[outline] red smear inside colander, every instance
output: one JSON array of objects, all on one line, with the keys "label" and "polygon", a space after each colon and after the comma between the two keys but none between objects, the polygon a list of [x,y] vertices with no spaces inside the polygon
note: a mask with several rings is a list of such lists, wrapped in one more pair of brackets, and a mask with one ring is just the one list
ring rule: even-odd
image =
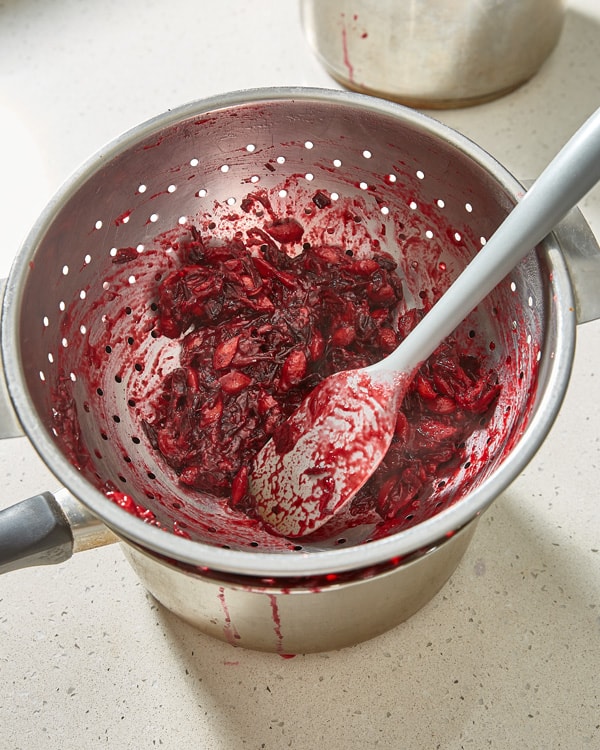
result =
[{"label": "red smear inside colander", "polygon": [[[404,246],[405,268],[380,248],[386,244],[385,225],[376,233],[364,226],[364,207],[358,199],[334,203],[325,189],[305,195],[304,212],[284,216],[274,207],[267,191],[251,193],[240,203],[243,213],[207,214],[191,226],[179,226],[157,238],[152,248],[116,248],[113,255],[114,277],[105,283],[119,306],[126,299],[125,313],[136,326],[121,348],[113,381],[126,388],[127,411],[138,426],[132,442],[148,442],[156,465],[136,467],[138,479],[132,492],[123,474],[102,483],[105,490],[124,509],[177,534],[201,540],[213,534],[222,546],[259,545],[251,540],[268,533],[254,515],[247,491],[247,480],[254,456],[272,434],[282,435],[286,419],[311,389],[331,372],[371,364],[395,348],[447,285],[448,262],[422,244],[416,253],[409,226],[395,240]],[[487,425],[500,391],[497,371],[489,365],[483,351],[496,343],[476,341],[470,331],[465,340],[447,339],[419,371],[398,414],[396,436],[381,466],[345,511],[310,538],[313,542],[352,539],[353,528],[368,529],[370,540],[406,528],[438,512],[468,489],[473,435],[480,432],[478,462],[486,462]],[[56,391],[55,428],[74,464],[93,474],[103,451],[87,444],[83,412],[98,415],[87,399],[75,400],[73,384],[65,377]],[[103,399],[114,343],[113,320],[107,319],[105,329],[91,344],[78,378]],[[416,299],[406,293],[404,279],[418,266],[427,279]],[[91,305],[86,320],[65,318],[64,335],[71,338],[70,325],[94,327],[98,313]],[[162,473],[169,474],[178,495],[157,491]],[[452,234],[453,258],[461,258],[460,238]],[[125,445],[119,447],[129,468],[133,468]],[[122,421],[116,409],[112,422]],[[461,491],[444,491],[460,484]]]}]

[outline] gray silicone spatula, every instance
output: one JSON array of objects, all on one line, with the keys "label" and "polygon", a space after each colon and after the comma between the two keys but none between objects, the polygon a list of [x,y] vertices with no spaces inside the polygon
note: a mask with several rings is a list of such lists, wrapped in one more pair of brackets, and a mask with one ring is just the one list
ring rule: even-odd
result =
[{"label": "gray silicone spatula", "polygon": [[249,487],[258,514],[273,531],[288,537],[306,536],[323,526],[350,501],[378,467],[392,440],[398,409],[414,373],[436,348],[529,251],[534,248],[600,179],[600,113],[598,109],[561,150],[462,273],[395,351],[379,362],[367,368],[340,372],[325,379],[306,399],[280,430],[257,455],[251,472]]}]

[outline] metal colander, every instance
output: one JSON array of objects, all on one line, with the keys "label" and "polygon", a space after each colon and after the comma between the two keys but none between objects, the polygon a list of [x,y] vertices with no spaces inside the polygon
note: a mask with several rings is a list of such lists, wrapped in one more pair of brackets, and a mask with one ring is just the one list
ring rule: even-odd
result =
[{"label": "metal colander", "polygon": [[[301,89],[243,91],[179,108],[137,127],[94,157],[60,192],[29,235],[10,276],[5,296],[3,343],[5,366],[11,397],[24,428],[46,463],[68,490],[120,536],[169,559],[226,572],[251,575],[297,576],[365,567],[433,545],[478,515],[525,465],[548,432],[568,380],[575,322],[569,279],[558,247],[550,239],[529,255],[455,333],[458,343],[497,371],[504,387],[490,422],[467,443],[465,465],[417,511],[409,529],[388,525],[384,536],[371,524],[346,529],[341,518],[326,537],[300,543],[272,535],[199,492],[184,488],[152,448],[141,424],[151,416],[149,402],[161,378],[177,364],[178,343],[156,335],[157,283],[178,264],[177,244],[194,226],[216,238],[242,237],[264,220],[259,210],[241,211],[241,201],[255,190],[265,191],[277,215],[296,217],[305,227],[304,241],[348,245],[360,254],[377,242],[398,259],[408,308],[438,296],[499,225],[522,189],[494,160],[464,138],[432,120],[399,106],[349,93]],[[107,487],[125,492],[153,512],[165,528],[185,528],[191,540],[149,525],[113,504],[104,494]],[[332,207],[321,211],[312,198],[319,190],[331,197]]]}]

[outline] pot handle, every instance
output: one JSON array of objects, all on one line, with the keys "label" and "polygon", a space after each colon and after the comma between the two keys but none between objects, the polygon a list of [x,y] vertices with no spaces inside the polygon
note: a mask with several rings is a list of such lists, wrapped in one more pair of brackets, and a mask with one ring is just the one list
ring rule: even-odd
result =
[{"label": "pot handle", "polygon": [[45,492],[22,501],[0,512],[0,574],[27,567],[60,563],[66,561],[76,552],[97,547],[117,541],[117,537],[64,488],[53,493]]}]

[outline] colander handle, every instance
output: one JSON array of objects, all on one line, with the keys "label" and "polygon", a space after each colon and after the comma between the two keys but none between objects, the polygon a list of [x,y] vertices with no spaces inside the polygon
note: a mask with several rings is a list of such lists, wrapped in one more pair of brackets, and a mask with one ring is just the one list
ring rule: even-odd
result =
[{"label": "colander handle", "polygon": [[0,574],[27,567],[61,563],[67,560],[76,552],[94,548],[116,541],[117,537],[82,505],[64,488],[54,493],[44,492],[20,502],[0,512]]},{"label": "colander handle", "polygon": [[600,319],[600,297],[597,292],[600,287],[600,246],[588,223],[579,209],[575,208],[556,226],[554,233],[566,263],[572,284],[576,310],[576,319],[578,324]]}]

